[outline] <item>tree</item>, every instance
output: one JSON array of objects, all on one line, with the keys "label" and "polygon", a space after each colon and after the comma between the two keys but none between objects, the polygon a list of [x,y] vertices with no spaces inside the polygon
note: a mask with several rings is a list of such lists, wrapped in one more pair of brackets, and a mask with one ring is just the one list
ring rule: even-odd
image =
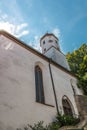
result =
[{"label": "tree", "polygon": [[78,49],[72,52],[73,53],[68,52],[66,56],[66,57],[71,69],[71,73],[72,71],[78,78],[78,87],[82,88],[84,92],[84,94],[86,94],[87,96],[87,44],[85,43],[83,44],[82,45],[82,46]]}]

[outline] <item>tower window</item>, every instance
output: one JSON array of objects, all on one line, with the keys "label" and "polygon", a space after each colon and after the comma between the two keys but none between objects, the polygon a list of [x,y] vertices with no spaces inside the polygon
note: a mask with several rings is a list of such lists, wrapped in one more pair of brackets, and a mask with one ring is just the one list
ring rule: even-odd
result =
[{"label": "tower window", "polygon": [[43,44],[45,44],[45,41],[43,41]]},{"label": "tower window", "polygon": [[50,42],[50,43],[54,41],[52,40],[47,41]]},{"label": "tower window", "polygon": [[41,103],[45,103],[44,94],[43,84],[42,71],[39,66],[36,66],[35,69],[35,76],[36,90],[36,101]]},{"label": "tower window", "polygon": [[56,39],[55,41],[57,43],[58,43]]},{"label": "tower window", "polygon": [[44,48],[44,51],[46,51],[46,48]]}]

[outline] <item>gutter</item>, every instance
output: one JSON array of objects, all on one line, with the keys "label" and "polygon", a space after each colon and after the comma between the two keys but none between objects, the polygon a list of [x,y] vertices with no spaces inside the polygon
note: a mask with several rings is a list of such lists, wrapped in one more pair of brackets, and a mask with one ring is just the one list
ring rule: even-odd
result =
[{"label": "gutter", "polygon": [[58,106],[56,93],[55,88],[53,77],[52,73],[51,64],[51,58],[49,61],[49,68],[50,74],[52,85],[53,90],[54,94],[55,101],[56,107],[56,109],[59,116],[59,111]]}]

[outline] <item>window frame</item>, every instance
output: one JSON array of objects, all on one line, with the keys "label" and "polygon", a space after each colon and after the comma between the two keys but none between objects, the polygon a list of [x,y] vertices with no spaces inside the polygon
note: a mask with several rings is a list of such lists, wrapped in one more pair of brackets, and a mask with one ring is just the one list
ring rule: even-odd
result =
[{"label": "window frame", "polygon": [[35,79],[36,93],[36,102],[38,102],[44,104],[45,102],[44,92],[43,83],[43,76],[41,68],[37,65],[35,67]]}]

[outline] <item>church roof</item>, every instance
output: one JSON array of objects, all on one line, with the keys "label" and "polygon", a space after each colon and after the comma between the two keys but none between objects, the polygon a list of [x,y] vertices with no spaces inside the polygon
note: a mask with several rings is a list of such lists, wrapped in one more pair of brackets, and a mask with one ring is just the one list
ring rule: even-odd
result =
[{"label": "church roof", "polygon": [[[0,35],[2,35],[8,38],[21,46],[29,51],[30,51],[36,55],[37,55],[47,61],[54,65],[65,72],[75,77],[77,77],[75,75],[68,70],[58,64],[51,59],[45,56],[39,52],[28,45],[26,44],[22,41],[17,38],[9,33],[3,30],[0,30]],[[53,34],[52,33],[52,35],[53,35]]]}]

